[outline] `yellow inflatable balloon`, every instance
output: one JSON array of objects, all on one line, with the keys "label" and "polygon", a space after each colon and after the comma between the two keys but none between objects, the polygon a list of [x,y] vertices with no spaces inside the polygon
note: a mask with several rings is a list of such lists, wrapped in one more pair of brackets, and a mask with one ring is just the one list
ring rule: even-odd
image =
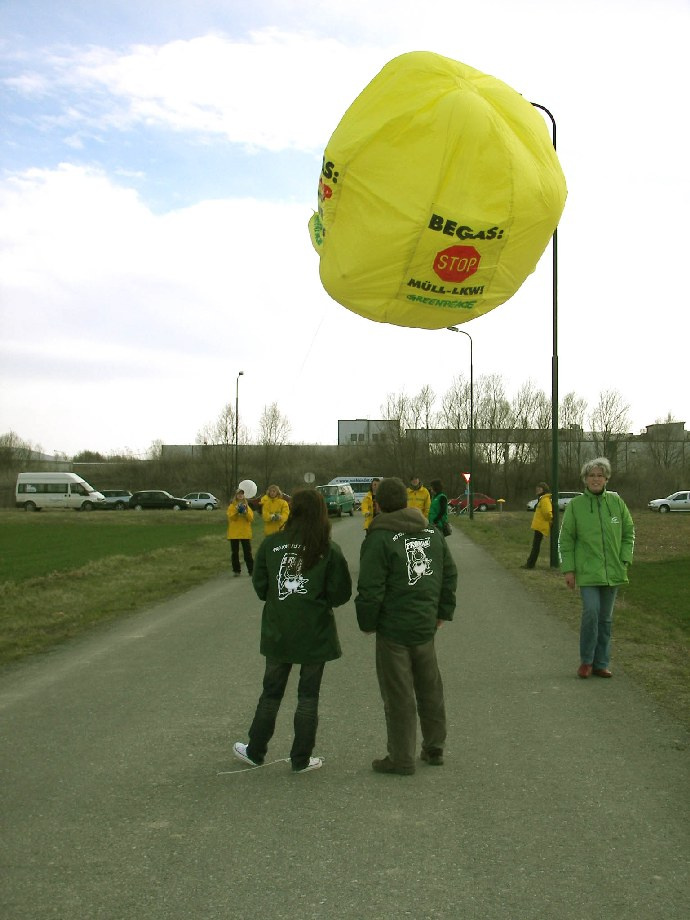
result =
[{"label": "yellow inflatable balloon", "polygon": [[319,207],[309,224],[312,241],[320,257],[320,276],[325,290],[340,304],[369,319],[397,325],[433,329],[461,323],[488,312],[510,298],[536,266],[557,225],[565,203],[566,183],[542,114],[507,84],[456,61],[428,52],[412,52],[391,60],[350,106],[334,132],[325,151],[319,186]]}]

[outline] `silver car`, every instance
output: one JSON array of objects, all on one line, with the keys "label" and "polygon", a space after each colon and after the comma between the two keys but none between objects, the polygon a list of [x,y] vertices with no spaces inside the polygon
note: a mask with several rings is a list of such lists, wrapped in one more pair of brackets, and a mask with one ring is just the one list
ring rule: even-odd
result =
[{"label": "silver car", "polygon": [[[560,511],[564,511],[568,503],[575,497],[583,493],[577,491],[569,492],[559,492],[558,497],[558,506]],[[537,499],[535,498],[527,502],[527,510],[532,511],[536,508]]]},{"label": "silver car", "polygon": [[216,509],[219,505],[219,500],[212,494],[208,492],[196,492],[189,493],[183,497],[189,504],[190,508],[198,510],[201,509],[211,511]]},{"label": "silver car", "polygon": [[129,508],[129,501],[132,496],[131,491],[124,489],[105,489],[100,493],[105,497],[104,508],[122,510]]},{"label": "silver car", "polygon": [[676,492],[665,498],[652,500],[647,504],[650,510],[666,513],[672,511],[690,511],[690,490]]}]

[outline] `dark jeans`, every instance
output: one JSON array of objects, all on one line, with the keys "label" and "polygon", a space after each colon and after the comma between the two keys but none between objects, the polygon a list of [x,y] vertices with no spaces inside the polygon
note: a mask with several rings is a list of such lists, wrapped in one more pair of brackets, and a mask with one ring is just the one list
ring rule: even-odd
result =
[{"label": "dark jeans", "polygon": [[535,565],[539,556],[542,541],[543,537],[542,533],[538,531],[534,531],[532,547],[530,555],[525,565],[529,568],[533,568]]},{"label": "dark jeans", "polygon": [[252,575],[254,565],[252,553],[252,544],[250,539],[230,539],[231,549],[231,563],[233,572],[240,573],[241,569],[239,557],[239,549],[241,544],[245,563],[249,574]]},{"label": "dark jeans", "polygon": [[446,736],[446,719],[442,681],[437,662],[434,640],[418,646],[403,646],[376,634],[376,667],[380,690],[384,705],[388,742],[388,755],[395,766],[415,768],[416,731],[418,715],[422,736],[422,750],[429,752],[443,752]]},{"label": "dark jeans", "polygon": [[[325,663],[300,665],[297,706],[294,716],[294,738],[290,754],[293,769],[301,769],[307,766],[314,749],[317,729],[319,694]],[[266,756],[268,745],[274,733],[277,716],[293,664],[267,659],[263,683],[263,689],[248,736],[247,755],[256,763],[262,763]]]}]

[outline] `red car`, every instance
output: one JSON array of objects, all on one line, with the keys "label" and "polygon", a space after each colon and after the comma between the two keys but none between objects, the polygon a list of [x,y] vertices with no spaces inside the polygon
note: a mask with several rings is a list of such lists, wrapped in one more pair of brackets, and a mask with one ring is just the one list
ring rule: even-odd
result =
[{"label": "red car", "polygon": [[[481,511],[496,510],[497,504],[495,499],[483,493],[477,492],[473,492],[473,507],[474,511]],[[449,500],[449,510],[455,513],[459,513],[467,508],[467,496],[464,494],[453,499]]]}]

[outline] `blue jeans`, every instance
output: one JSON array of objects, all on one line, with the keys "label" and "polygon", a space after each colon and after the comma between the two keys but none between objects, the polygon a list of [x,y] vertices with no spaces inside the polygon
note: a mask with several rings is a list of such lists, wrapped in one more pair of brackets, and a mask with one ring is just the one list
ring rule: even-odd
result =
[{"label": "blue jeans", "polygon": [[[318,706],[320,689],[325,663],[301,664],[300,669],[297,706],[294,716],[294,738],[290,754],[293,769],[302,769],[307,766],[314,748],[318,721]],[[293,664],[267,659],[262,692],[248,736],[247,755],[256,763],[263,763],[269,743],[274,733],[276,720]]]},{"label": "blue jeans", "polygon": [[583,605],[580,632],[580,655],[581,663],[592,664],[595,669],[604,669],[609,667],[610,657],[613,610],[617,593],[617,587],[603,586],[583,586],[580,590]]}]

